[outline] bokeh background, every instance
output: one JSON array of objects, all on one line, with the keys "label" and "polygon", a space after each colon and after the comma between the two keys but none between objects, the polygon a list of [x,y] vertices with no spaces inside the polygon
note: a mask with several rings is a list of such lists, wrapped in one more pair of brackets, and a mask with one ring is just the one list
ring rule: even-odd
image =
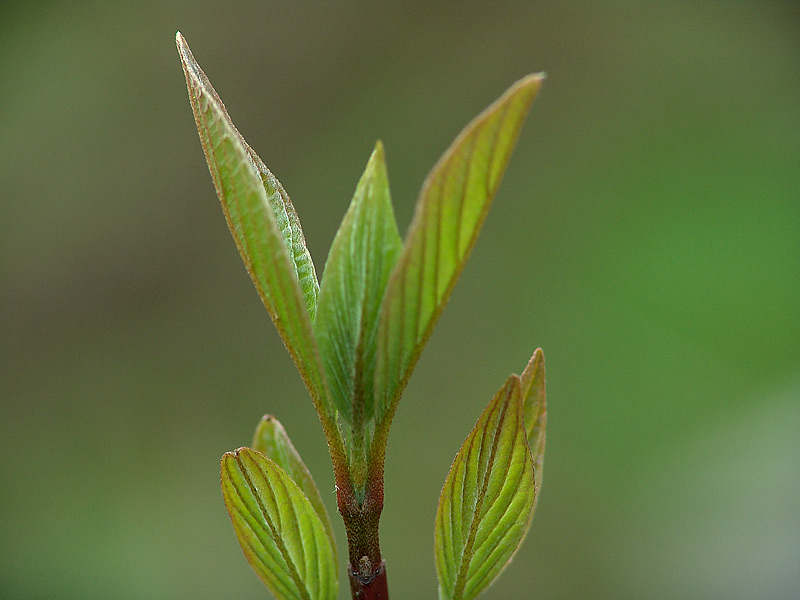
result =
[{"label": "bokeh background", "polygon": [[401,403],[389,443],[382,539],[394,598],[435,598],[432,531],[438,493],[456,451],[495,389],[541,345],[548,360],[549,433],[544,485],[532,531],[515,560],[484,598],[707,599],[796,599],[800,593],[800,11],[792,2],[508,3],[107,2],[3,2],[0,17],[0,597],[11,599],[243,599],[269,596],[242,557],[223,507],[217,479],[220,454],[246,443],[263,412],[282,420],[335,511],[330,463],[311,403],[243,268],[222,217],[198,142],[174,42],[175,31],[183,32],[244,135],[284,184],[298,209],[318,271],[376,138],[384,140],[398,222],[404,232],[424,175],[463,125],[523,74],[544,69],[550,76],[533,109],[481,238]]}]

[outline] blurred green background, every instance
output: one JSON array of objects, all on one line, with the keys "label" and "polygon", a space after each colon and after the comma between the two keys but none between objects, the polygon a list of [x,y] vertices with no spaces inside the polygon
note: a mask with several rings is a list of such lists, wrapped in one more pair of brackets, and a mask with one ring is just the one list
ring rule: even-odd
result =
[{"label": "blurred green background", "polygon": [[798,598],[800,579],[800,7],[791,2],[561,3],[234,3],[172,2],[4,2],[0,16],[0,598],[243,599],[269,596],[241,556],[217,486],[220,454],[246,443],[263,412],[281,419],[335,511],[330,462],[311,403],[243,268],[222,217],[198,142],[174,41],[181,29],[241,131],[291,193],[319,271],[376,138],[384,140],[398,222],[405,231],[422,179],[459,130],[519,76],[543,69],[550,75],[528,121],[483,234],[404,395],[390,439],[382,538],[394,598],[435,598],[432,529],[436,502],[451,460],[485,404],[511,371],[520,372],[536,345],[545,348],[548,370],[549,429],[545,481],[532,531],[512,564],[484,598],[701,599]]}]

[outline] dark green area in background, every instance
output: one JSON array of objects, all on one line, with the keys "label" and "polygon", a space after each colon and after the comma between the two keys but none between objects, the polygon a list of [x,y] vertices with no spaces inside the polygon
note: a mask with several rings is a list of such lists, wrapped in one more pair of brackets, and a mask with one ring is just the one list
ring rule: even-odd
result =
[{"label": "dark green area in background", "polygon": [[539,69],[549,72],[476,249],[401,403],[389,443],[382,539],[394,598],[436,598],[432,532],[437,498],[453,456],[495,390],[541,345],[547,356],[549,420],[547,474],[532,531],[512,565],[484,598],[672,599],[796,598],[800,577],[800,14],[795,3],[408,3],[393,5],[246,2],[16,3],[0,8],[0,555],[0,597],[11,599],[242,599],[268,596],[243,559],[224,510],[218,483],[220,454],[247,443],[263,412],[278,415],[314,474],[331,512],[336,509],[329,461],[314,410],[246,274],[225,226],[200,149],[174,44],[175,31],[181,29],[242,132],[284,185],[296,204],[318,271],[376,138],[384,140],[397,219],[404,232],[423,177],[460,128],[518,77]]}]

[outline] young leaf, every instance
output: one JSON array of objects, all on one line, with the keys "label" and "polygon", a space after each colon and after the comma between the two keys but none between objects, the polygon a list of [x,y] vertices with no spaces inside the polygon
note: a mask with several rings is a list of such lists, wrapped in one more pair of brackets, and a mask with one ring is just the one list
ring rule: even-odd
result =
[{"label": "young leaf", "polygon": [[316,309],[317,283],[313,265],[306,249],[297,217],[286,193],[237,131],[219,97],[195,60],[184,38],[178,32],[176,39],[187,83],[191,103],[204,152],[225,216],[242,258],[260,296],[301,374],[322,416],[324,410],[328,421],[332,420],[330,408],[320,404],[327,395],[311,326],[311,318]]},{"label": "young leaf", "polygon": [[297,452],[283,426],[273,415],[264,415],[256,429],[252,445],[252,449],[263,454],[278,466],[283,469],[306,496],[320,519],[325,529],[336,558],[336,545],[331,522],[319,491],[309,471]]},{"label": "young leaf", "polygon": [[278,180],[265,165],[262,160],[243,139],[249,156],[260,177],[272,209],[275,220],[284,242],[289,252],[306,304],[310,319],[313,323],[316,315],[317,299],[319,288],[315,267],[307,247],[298,216],[288,195]]},{"label": "young leaf", "polygon": [[380,420],[385,415],[391,419],[398,399],[470,253],[507,165],[524,119],[543,81],[543,74],[528,75],[516,83],[465,128],[435,166],[424,183],[404,245],[402,254],[392,273],[381,309],[378,339],[378,363],[376,373],[376,392]]},{"label": "young leaf", "polygon": [[523,418],[522,392],[519,376],[511,375],[488,405],[457,455],[447,477],[438,506],[435,531],[435,548],[440,600],[471,600],[493,581],[509,561],[525,534],[532,514],[534,498],[534,477],[532,457],[527,442]]},{"label": "young leaf", "polygon": [[227,453],[222,457],[221,480],[225,503],[241,546],[248,561],[273,594],[280,600],[335,600],[338,592],[337,568],[334,551],[324,526],[313,506],[302,491],[286,472],[265,456],[248,448],[241,448],[234,452]]},{"label": "young leaf", "polygon": [[353,199],[333,242],[323,275],[318,302],[318,315],[314,326],[320,352],[335,405],[348,422],[357,424],[356,429],[374,414],[374,379],[378,314],[389,276],[402,248],[390,198],[383,146],[378,142],[358,183]]},{"label": "young leaf", "polygon": [[526,434],[533,458],[535,474],[536,501],[538,501],[538,494],[542,483],[543,471],[543,458],[545,449],[546,433],[546,417],[545,362],[542,348],[537,348],[522,374],[521,378]]}]

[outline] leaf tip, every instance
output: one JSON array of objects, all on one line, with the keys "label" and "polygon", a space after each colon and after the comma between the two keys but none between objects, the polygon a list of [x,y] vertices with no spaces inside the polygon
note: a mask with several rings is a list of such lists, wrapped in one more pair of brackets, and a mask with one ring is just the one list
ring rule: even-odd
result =
[{"label": "leaf tip", "polygon": [[265,414],[261,419],[255,430],[253,440],[251,447],[254,450],[266,455],[274,461],[276,456],[271,456],[268,447],[275,443],[276,438],[282,438],[291,445],[285,429],[277,418],[270,414]]},{"label": "leaf tip", "polygon": [[360,186],[364,178],[371,179],[376,177],[384,178],[384,179],[388,177],[386,164],[384,147],[382,142],[379,138],[375,143],[374,148],[367,162],[364,173],[359,183]]},{"label": "leaf tip", "polygon": [[186,62],[187,57],[191,55],[188,45],[184,37],[180,31],[177,31],[175,39],[178,50],[181,57],[182,62]]},{"label": "leaf tip", "polygon": [[538,347],[534,352],[526,366],[524,373],[531,371],[535,374],[536,373],[541,371],[544,367],[544,354],[542,348]]},{"label": "leaf tip", "polygon": [[230,451],[223,454],[220,460],[220,479],[224,489],[226,479],[230,478],[231,471],[235,469],[235,464],[237,461],[237,451]]},{"label": "leaf tip", "polygon": [[[190,77],[196,82],[195,85],[203,81],[202,72],[191,51],[188,44],[179,30],[176,34],[176,44],[184,71],[187,79],[188,84]],[[202,91],[202,86],[199,91]]]},{"label": "leaf tip", "polygon": [[270,414],[264,414],[261,419],[259,423],[258,428],[275,423],[279,423],[275,416]]},{"label": "leaf tip", "polygon": [[509,90],[512,95],[516,92],[523,90],[526,90],[525,94],[530,94],[530,101],[532,102],[537,95],[543,83],[547,77],[546,73],[542,72],[528,74],[516,82]]},{"label": "leaf tip", "polygon": [[376,142],[372,153],[368,162],[368,169],[371,168],[380,167],[381,170],[385,171],[385,152],[383,143],[379,138]]},{"label": "leaf tip", "polygon": [[240,447],[235,450],[226,452],[223,455],[221,459],[221,464],[223,468],[229,465],[233,462],[239,462],[242,456],[255,451],[247,447]]},{"label": "leaf tip", "polygon": [[518,81],[516,85],[522,86],[539,87],[548,77],[547,73],[543,72],[538,72],[534,73],[531,73],[525,76]]}]

